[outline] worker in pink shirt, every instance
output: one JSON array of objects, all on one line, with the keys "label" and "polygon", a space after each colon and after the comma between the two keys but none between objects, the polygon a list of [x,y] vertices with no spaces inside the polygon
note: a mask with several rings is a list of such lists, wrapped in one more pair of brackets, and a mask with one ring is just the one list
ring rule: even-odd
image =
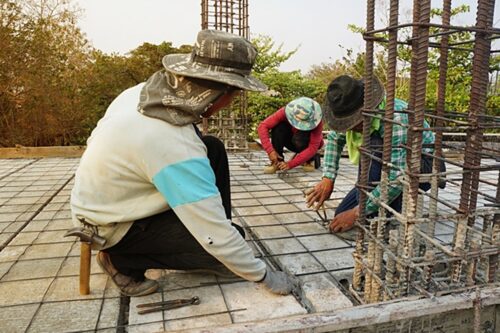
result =
[{"label": "worker in pink shirt", "polygon": [[[265,119],[258,127],[258,133],[263,147],[269,157],[271,164],[264,168],[264,173],[272,174],[278,170],[285,171],[303,164],[303,170],[307,172],[315,171],[320,165],[320,158],[317,152],[323,146],[322,128],[323,130],[322,113],[320,105],[312,99],[307,97],[301,97],[292,101]],[[283,151],[285,147],[296,153],[293,158],[285,163]]]}]

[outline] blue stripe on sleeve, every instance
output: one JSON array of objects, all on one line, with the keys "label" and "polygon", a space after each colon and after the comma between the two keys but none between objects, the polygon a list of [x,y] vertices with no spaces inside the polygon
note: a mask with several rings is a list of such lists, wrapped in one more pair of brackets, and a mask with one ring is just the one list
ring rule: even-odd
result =
[{"label": "blue stripe on sleeve", "polygon": [[153,178],[153,183],[166,199],[171,208],[185,204],[196,202],[220,194],[215,184],[215,176],[207,158],[194,158],[170,165],[169,165],[160,170]]}]

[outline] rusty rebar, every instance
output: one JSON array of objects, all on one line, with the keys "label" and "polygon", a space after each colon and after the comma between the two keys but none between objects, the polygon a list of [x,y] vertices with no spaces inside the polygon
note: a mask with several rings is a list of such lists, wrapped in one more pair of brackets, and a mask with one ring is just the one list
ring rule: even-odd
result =
[{"label": "rusty rebar", "polygon": [[[477,204],[477,191],[479,182],[480,172],[473,169],[481,164],[481,157],[480,150],[482,146],[483,133],[477,126],[479,117],[484,111],[486,103],[486,97],[488,85],[488,79],[489,59],[491,47],[491,41],[488,37],[488,33],[481,32],[477,32],[473,58],[470,103],[468,114],[468,120],[471,127],[467,132],[464,160],[464,169],[472,172],[465,173],[462,181],[460,203],[460,209],[466,214],[474,210]],[[477,9],[476,26],[482,29],[492,25],[493,20],[494,1],[488,0],[479,0]],[[460,262],[453,267],[452,275],[456,283],[458,281],[460,270]],[[468,246],[467,234],[465,234],[464,243],[459,245],[465,247],[465,251]],[[472,217],[468,217],[468,225],[473,225],[476,220]]]},{"label": "rusty rebar", "polygon": [[[209,133],[218,137],[224,142],[226,149],[231,150],[248,150],[248,145],[247,141],[248,131],[247,116],[246,111],[248,107],[247,93],[243,90],[239,95],[237,102],[239,108],[239,112],[229,112],[226,108],[209,119],[203,119],[202,127],[204,136]],[[248,13],[248,0],[201,0],[201,7],[202,11],[201,16],[202,21],[201,24],[202,29],[213,29],[225,31],[237,34],[246,38],[249,38]]]},{"label": "rusty rebar", "polygon": [[[391,29],[389,33],[388,58],[387,65],[386,105],[384,119],[392,120],[394,116],[395,95],[396,87],[397,55],[397,39],[398,33],[397,29]],[[392,150],[392,145],[384,144],[383,147],[382,159],[384,163],[382,165],[381,180],[380,184],[381,188],[380,200],[386,202],[388,198],[389,175],[391,171],[389,164],[391,160]],[[399,0],[390,0],[390,10],[389,14],[390,20],[390,25],[394,26],[398,24],[399,5]],[[376,247],[373,268],[374,274],[380,275],[382,271],[383,249],[380,247]],[[375,302],[380,300],[380,286],[377,280],[372,280],[371,295],[371,300]],[[376,230],[379,241],[384,242],[386,225],[384,218],[378,220],[377,230]],[[384,122],[384,135],[383,142],[392,142],[392,122]],[[379,216],[385,216],[386,212],[383,206],[379,206]]]},{"label": "rusty rebar", "polygon": [[[364,101],[364,105],[372,106],[373,99],[372,84],[374,52],[374,42],[366,40],[365,65],[365,78]],[[366,187],[368,184],[368,171],[370,160],[368,156],[362,155],[360,159],[360,169],[359,184]],[[368,31],[374,29],[375,15],[375,0],[367,0],[367,6],[366,29]],[[369,149],[370,136],[371,118],[367,117],[363,117],[363,142],[362,146],[366,149]],[[361,286],[362,269],[361,260],[355,262],[353,277],[353,289],[360,290]],[[358,222],[363,225],[367,222],[365,214],[367,195],[361,191],[359,198],[359,210],[360,212]],[[361,229],[357,236],[354,258],[362,258],[364,254],[363,245],[364,235]]]},{"label": "rusty rebar", "polygon": [[[450,25],[452,10],[452,0],[443,0],[442,24],[430,23],[430,0],[413,1],[413,23],[398,24],[399,0],[390,0],[388,28],[374,30],[374,0],[368,2],[365,65],[365,105],[363,109],[363,144],[359,150],[361,154],[361,171],[357,185],[360,195],[360,208],[363,213],[368,199],[379,206],[378,216],[369,219],[363,214],[356,224],[360,230],[356,243],[354,276],[351,290],[359,300],[363,298],[365,302],[373,302],[417,293],[430,297],[446,291],[461,290],[465,285],[473,286],[496,281],[500,251],[500,174],[497,183],[489,178],[483,179],[481,175],[500,169],[500,156],[500,149],[494,146],[483,145],[483,135],[486,130],[500,128],[500,117],[484,114],[488,81],[488,58],[491,54],[491,41],[500,30],[492,27],[494,0],[479,0],[475,27],[459,27]],[[474,51],[472,66],[472,81],[468,111],[463,113],[446,110],[446,91],[448,68],[448,53],[460,45],[465,45]],[[413,34],[406,44],[411,46],[410,90],[407,110],[395,111],[394,105],[397,62],[398,30],[413,26]],[[386,107],[383,111],[371,104],[374,66],[374,42],[387,42],[387,61]],[[439,46],[439,73],[435,110],[425,110],[429,48]],[[456,148],[443,142],[446,132],[466,134],[464,156],[455,161],[443,153],[444,148]],[[369,126],[375,117],[381,120],[384,131],[382,157],[376,156],[369,145]],[[370,193],[373,187],[368,185],[368,166],[371,160],[382,164],[381,180],[375,184],[381,188],[380,197],[375,197]],[[390,206],[387,196],[389,186],[402,186],[402,212],[397,211]],[[453,241],[438,239],[437,222],[446,221],[453,232]],[[406,151],[406,168],[399,168],[394,165],[390,155],[395,148]],[[407,131],[407,141],[392,147],[392,125]],[[475,38],[463,43],[450,44],[450,35],[464,31],[475,33]],[[432,172],[421,173],[421,160],[432,158]],[[434,143],[423,143],[424,131],[433,132]],[[390,231],[388,240],[385,229],[389,222],[398,229]],[[423,183],[431,183],[429,194],[419,186]],[[446,177],[447,188],[443,192],[438,185]],[[402,174],[395,180],[390,180],[391,171]],[[496,187],[496,198],[484,187]],[[447,265],[445,270],[435,270],[438,263]],[[449,171],[440,170],[443,162],[448,163]],[[424,116],[432,120],[430,126],[424,125]],[[387,39],[375,35],[380,32],[387,33]],[[365,277],[364,290],[360,283],[363,273]],[[457,195],[451,202],[449,194]],[[430,34],[430,27],[437,29]]]},{"label": "rusty rebar", "polygon": [[[389,288],[394,288],[397,280],[396,277],[397,272],[396,269],[396,260],[392,256],[388,256],[387,259],[386,272],[385,279],[387,284]],[[389,230],[389,246],[388,251],[393,254],[398,254],[398,230]],[[388,293],[384,292],[384,300],[389,300],[390,296]]]},{"label": "rusty rebar", "polygon": [[[448,60],[448,55],[449,35],[447,33],[441,37],[441,43],[439,69],[439,74],[436,110],[436,117],[434,126],[439,127],[443,126],[443,117],[445,110],[446,84],[447,80]],[[434,150],[435,158],[433,158],[433,173],[439,172],[442,161],[442,147],[443,131],[438,130],[435,135]],[[437,215],[437,211],[438,201],[431,198],[429,210],[431,221],[429,224],[427,231],[429,236],[433,237],[435,233],[435,219]],[[451,16],[451,0],[443,0],[443,6],[442,23],[445,26],[450,24]],[[440,176],[432,177],[431,186],[431,196],[436,198],[438,197]],[[443,32],[447,32],[449,30],[445,28]]]}]

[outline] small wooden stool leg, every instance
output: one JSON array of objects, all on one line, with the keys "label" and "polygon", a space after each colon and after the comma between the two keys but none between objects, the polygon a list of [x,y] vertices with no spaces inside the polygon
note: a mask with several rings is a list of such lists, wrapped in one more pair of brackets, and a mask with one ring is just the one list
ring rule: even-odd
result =
[{"label": "small wooden stool leg", "polygon": [[85,242],[81,242],[80,265],[80,276],[79,285],[80,295],[88,295],[90,292],[90,276],[91,254],[91,248],[90,243]]}]

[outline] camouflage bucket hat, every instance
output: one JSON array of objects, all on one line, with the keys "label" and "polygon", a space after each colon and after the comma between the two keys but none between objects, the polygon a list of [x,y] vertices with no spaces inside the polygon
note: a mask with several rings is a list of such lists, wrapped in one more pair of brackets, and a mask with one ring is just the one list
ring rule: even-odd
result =
[{"label": "camouflage bucket hat", "polygon": [[286,117],[289,123],[295,128],[299,130],[306,131],[312,130],[318,126],[322,119],[322,111],[320,106],[317,102],[310,98],[306,97],[301,97],[292,101],[286,105],[285,110]]},{"label": "camouflage bucket hat", "polygon": [[202,30],[198,34],[196,43],[191,54],[174,54],[166,55],[162,61],[164,68],[168,71],[178,75],[189,77],[209,80],[219,82],[245,90],[256,91],[264,91],[268,88],[257,79],[251,76],[249,76],[257,55],[257,51],[253,45],[243,37],[226,32],[213,30]]}]

